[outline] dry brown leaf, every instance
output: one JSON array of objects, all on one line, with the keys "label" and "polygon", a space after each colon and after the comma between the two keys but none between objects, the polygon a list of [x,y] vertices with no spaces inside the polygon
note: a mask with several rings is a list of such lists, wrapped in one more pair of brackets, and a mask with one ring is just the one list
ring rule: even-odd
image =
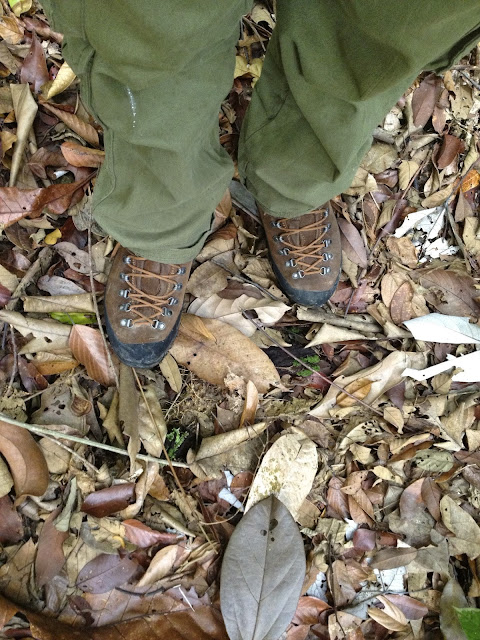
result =
[{"label": "dry brown leaf", "polygon": [[159,580],[169,574],[172,570],[177,557],[177,545],[169,545],[158,551],[153,558],[146,572],[138,582],[136,586],[140,588],[152,585]]},{"label": "dry brown leaf", "polygon": [[472,560],[480,556],[480,528],[473,518],[463,509],[449,496],[445,494],[440,502],[440,509],[444,525],[456,536],[448,538],[451,555],[467,554]]},{"label": "dry brown leaf", "polygon": [[70,313],[79,312],[94,313],[94,307],[91,294],[87,293],[81,293],[83,294],[63,295],[39,296],[24,296],[22,299],[24,312],[48,313],[55,312]]},{"label": "dry brown leaf", "polygon": [[69,341],[69,346],[75,358],[86,367],[88,375],[93,379],[106,386],[111,386],[115,384],[115,372],[110,362],[105,344],[100,331],[84,325],[74,325],[71,331]]},{"label": "dry brown leaf", "polygon": [[480,306],[477,301],[478,291],[475,287],[475,281],[458,263],[454,266],[449,268],[438,268],[419,270],[411,274],[412,278],[428,290],[425,297],[439,312],[447,315],[466,316],[478,316],[480,312]]},{"label": "dry brown leaf", "polygon": [[31,45],[22,65],[20,73],[20,78],[22,83],[29,83],[33,85],[33,89],[35,93],[38,93],[43,85],[48,82],[50,78],[46,63],[45,53],[43,48],[35,33],[33,33],[32,36]]},{"label": "dry brown leaf", "polygon": [[75,79],[76,75],[67,63],[64,61],[57,73],[54,80],[49,87],[46,95],[46,99],[49,100],[55,96],[61,93],[70,86]]},{"label": "dry brown leaf", "polygon": [[443,135],[443,140],[436,159],[436,165],[440,170],[445,168],[452,163],[457,156],[465,150],[465,143],[456,136],[447,133]]},{"label": "dry brown leaf", "polygon": [[413,317],[414,313],[412,302],[414,294],[410,284],[407,280],[398,288],[392,298],[390,305],[390,313],[392,320],[395,324],[399,325]]},{"label": "dry brown leaf", "polygon": [[338,221],[342,236],[342,249],[347,255],[350,260],[363,268],[366,268],[368,264],[366,247],[362,238],[359,232],[353,224],[348,222],[344,218],[339,218]]},{"label": "dry brown leaf", "polygon": [[15,492],[17,497],[15,502],[20,503],[26,495],[42,496],[48,487],[49,474],[47,465],[43,453],[31,435],[27,430],[0,420],[0,451],[7,461],[14,483]]},{"label": "dry brown leaf", "polygon": [[88,143],[95,147],[99,147],[99,139],[98,134],[94,127],[78,117],[74,114],[59,108],[53,106],[45,102],[42,102],[42,107],[46,109],[55,115],[73,131],[83,138]]},{"label": "dry brown leaf", "polygon": [[7,16],[3,15],[0,21],[0,37],[8,43],[14,45],[20,43],[24,36],[24,29],[21,21],[14,16]]},{"label": "dry brown leaf", "polygon": [[35,580],[37,587],[41,588],[53,579],[61,570],[65,562],[65,557],[63,552],[62,545],[68,536],[69,532],[59,531],[55,526],[55,520],[61,512],[61,507],[57,507],[49,516],[46,520],[43,526],[38,540],[36,557],[35,558]]},{"label": "dry brown leaf", "polygon": [[343,407],[348,407],[356,404],[356,399],[363,400],[367,396],[371,389],[372,385],[372,381],[365,378],[359,378],[343,388],[347,391],[355,396],[355,399],[341,391],[337,397],[337,405]]},{"label": "dry brown leaf", "polygon": [[245,400],[243,410],[241,415],[239,427],[250,425],[254,424],[256,412],[258,407],[259,399],[258,391],[254,383],[250,379],[246,385]]},{"label": "dry brown leaf", "polygon": [[206,298],[223,290],[228,285],[228,273],[220,266],[211,261],[207,261],[197,267],[190,276],[185,292],[190,293],[196,297]]},{"label": "dry brown leaf", "polygon": [[192,323],[186,313],[182,319],[179,334],[170,351],[176,361],[192,370],[196,375],[210,383],[224,386],[225,380],[229,374],[235,374],[254,383],[260,393],[265,393],[272,384],[278,383],[280,377],[273,364],[266,354],[238,330],[229,325],[214,319],[206,318],[200,321],[212,339],[200,334],[196,329],[192,330],[192,326],[198,329],[198,323]]},{"label": "dry brown leaf", "polygon": [[93,149],[85,147],[77,143],[66,141],[61,146],[61,151],[66,161],[71,165],[75,167],[93,167],[91,168],[99,167],[103,164],[105,157],[105,152],[97,149]]},{"label": "dry brown leaf", "polygon": [[160,369],[163,376],[164,376],[171,388],[175,393],[179,393],[182,387],[182,380],[180,372],[177,364],[175,360],[171,354],[167,353],[166,355],[160,363]]},{"label": "dry brown leaf", "polygon": [[34,120],[38,110],[37,104],[33,98],[28,84],[21,84],[17,85],[13,84],[10,87],[17,124],[17,129],[16,133],[17,137],[12,158],[12,163],[9,181],[9,187],[13,188],[16,182],[20,167],[23,160],[23,156]]},{"label": "dry brown leaf", "polygon": [[161,457],[163,453],[163,448],[162,444],[165,440],[167,433],[167,427],[161,406],[157,396],[155,385],[151,384],[144,387],[144,393],[139,395],[138,416],[138,434],[141,442],[149,454],[157,457]]}]

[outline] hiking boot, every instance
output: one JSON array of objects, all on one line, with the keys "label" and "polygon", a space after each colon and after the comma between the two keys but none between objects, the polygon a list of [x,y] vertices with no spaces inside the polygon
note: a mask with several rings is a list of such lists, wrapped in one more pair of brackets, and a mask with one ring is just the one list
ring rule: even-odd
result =
[{"label": "hiking boot", "polygon": [[334,293],[339,280],[341,268],[341,249],[339,228],[333,210],[326,206],[296,218],[276,218],[260,211],[270,253],[273,268],[281,288],[293,302],[312,307],[322,306]]},{"label": "hiking boot", "polygon": [[111,345],[122,362],[133,367],[150,368],[158,364],[168,351],[178,331],[185,288],[192,263],[180,264],[165,264],[138,257],[127,249],[121,247],[116,255],[107,281],[105,299],[105,317],[107,332]]}]

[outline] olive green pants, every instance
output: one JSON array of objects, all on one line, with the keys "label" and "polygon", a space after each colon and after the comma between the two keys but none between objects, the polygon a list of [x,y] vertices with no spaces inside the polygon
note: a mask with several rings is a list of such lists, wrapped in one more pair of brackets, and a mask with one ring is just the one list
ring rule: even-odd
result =
[{"label": "olive green pants", "polygon": [[[233,171],[232,162],[218,142],[218,108],[232,85],[235,49],[241,15],[249,11],[250,0],[42,0],[55,28],[65,34],[64,56],[82,80],[82,94],[89,108],[104,128],[106,160],[100,172],[94,191],[94,216],[98,223],[124,246],[145,257],[163,262],[185,262],[195,257],[208,234],[213,211],[229,183]],[[480,0],[278,0],[277,25],[242,130],[239,151],[239,173],[258,202],[274,216],[299,216],[346,189],[371,142],[372,131],[422,69],[446,69],[480,40]]]}]

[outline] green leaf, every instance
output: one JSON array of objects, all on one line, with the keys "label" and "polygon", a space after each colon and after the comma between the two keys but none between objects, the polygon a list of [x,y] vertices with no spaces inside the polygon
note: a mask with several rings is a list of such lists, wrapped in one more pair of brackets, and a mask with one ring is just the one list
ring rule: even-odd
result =
[{"label": "green leaf", "polygon": [[468,640],[480,640],[480,609],[470,608],[454,608],[457,614],[462,628],[466,635]]},{"label": "green leaf", "polygon": [[94,314],[82,313],[75,313],[77,312],[69,313],[57,312],[53,312],[49,315],[54,319],[65,324],[77,324],[86,325],[96,323],[96,318]]}]

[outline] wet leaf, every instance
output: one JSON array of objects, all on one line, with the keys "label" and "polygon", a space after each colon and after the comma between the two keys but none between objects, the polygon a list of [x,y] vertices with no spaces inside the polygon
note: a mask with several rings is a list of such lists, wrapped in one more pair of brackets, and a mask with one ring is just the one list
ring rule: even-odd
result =
[{"label": "wet leaf", "polygon": [[124,509],[135,501],[135,483],[119,483],[112,486],[89,494],[85,499],[81,507],[83,512],[98,518],[104,517],[118,512]]},{"label": "wet leaf", "polygon": [[221,608],[230,640],[277,640],[292,619],[296,609],[305,573],[305,560],[302,540],[294,520],[284,505],[272,496],[255,505],[243,518],[233,533],[224,556],[221,574]]},{"label": "wet leaf", "polygon": [[74,325],[71,330],[69,341],[69,346],[75,358],[86,367],[88,375],[93,379],[106,386],[112,386],[115,382],[115,373],[108,357],[108,353],[103,339],[99,331],[88,326]]},{"label": "wet leaf", "polygon": [[271,385],[279,381],[279,376],[273,364],[266,354],[240,332],[231,326],[217,320],[206,318],[200,321],[207,331],[212,335],[213,339],[205,338],[204,331],[198,332],[196,323],[191,321],[191,314],[183,314],[179,334],[170,351],[176,361],[192,370],[199,377],[211,383],[223,386],[228,375],[233,373],[253,382],[260,393],[265,393]]},{"label": "wet leaf", "polygon": [[13,479],[17,502],[21,502],[22,498],[27,495],[41,496],[45,493],[49,477],[48,470],[44,456],[31,434],[26,430],[0,420],[0,451],[7,461]]}]

